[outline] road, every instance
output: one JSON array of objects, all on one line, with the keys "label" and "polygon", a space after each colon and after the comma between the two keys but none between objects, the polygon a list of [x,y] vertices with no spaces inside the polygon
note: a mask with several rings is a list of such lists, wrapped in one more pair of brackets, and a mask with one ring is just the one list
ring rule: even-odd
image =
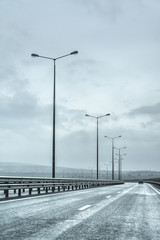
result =
[{"label": "road", "polygon": [[160,193],[154,190],[151,185],[147,184],[127,183],[126,184],[75,191],[60,193],[56,193],[52,195],[34,197],[26,199],[16,199],[4,202],[0,202],[0,240],[42,240],[55,240],[53,239],[64,240],[66,239],[71,240],[92,240],[96,239],[121,240],[145,240],[160,240]]}]

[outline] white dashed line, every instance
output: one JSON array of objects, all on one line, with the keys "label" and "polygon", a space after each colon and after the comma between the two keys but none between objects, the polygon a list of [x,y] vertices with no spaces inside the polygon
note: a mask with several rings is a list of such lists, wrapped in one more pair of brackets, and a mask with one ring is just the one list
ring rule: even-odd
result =
[{"label": "white dashed line", "polygon": [[110,198],[112,196],[108,196],[105,198]]},{"label": "white dashed line", "polygon": [[82,207],[79,209],[81,211],[86,209],[90,207],[92,205],[86,205]]}]

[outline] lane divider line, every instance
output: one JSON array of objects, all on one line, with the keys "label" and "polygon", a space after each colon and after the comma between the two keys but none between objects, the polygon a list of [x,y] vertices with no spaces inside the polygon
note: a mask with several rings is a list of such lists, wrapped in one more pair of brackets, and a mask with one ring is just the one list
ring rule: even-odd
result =
[{"label": "lane divider line", "polygon": [[84,206],[77,210],[81,211],[86,209],[90,207],[92,205],[86,205]]},{"label": "lane divider line", "polygon": [[107,199],[111,197],[111,195],[106,197]]},{"label": "lane divider line", "polygon": [[160,192],[152,186],[153,185],[148,184],[151,188],[159,194],[160,194]]}]

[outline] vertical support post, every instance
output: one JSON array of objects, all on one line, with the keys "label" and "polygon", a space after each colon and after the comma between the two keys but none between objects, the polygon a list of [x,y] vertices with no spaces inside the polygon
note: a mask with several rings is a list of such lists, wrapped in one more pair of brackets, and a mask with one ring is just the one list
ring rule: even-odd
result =
[{"label": "vertical support post", "polygon": [[56,59],[54,59],[54,77],[53,82],[54,80],[53,85],[53,147],[52,152],[53,150],[52,155],[53,155],[52,158],[53,158],[52,161],[52,177],[55,178],[55,103],[56,87]]},{"label": "vertical support post", "polygon": [[114,180],[114,139],[112,137],[112,180]]},{"label": "vertical support post", "polygon": [[121,162],[120,157],[120,148],[119,151],[119,163],[118,161],[119,167],[119,178],[117,179],[121,180],[121,174],[120,173],[121,169],[121,165],[120,160]]},{"label": "vertical support post", "polygon": [[29,188],[29,194],[30,196],[32,192],[32,188]]},{"label": "vertical support post", "polygon": [[5,191],[4,189],[5,198],[8,198],[9,196],[9,190],[7,188]]},{"label": "vertical support post", "polygon": [[21,189],[18,189],[18,196],[21,196]]},{"label": "vertical support post", "polygon": [[97,180],[98,178],[98,153],[99,155],[98,150],[98,116],[97,119]]},{"label": "vertical support post", "polygon": [[122,180],[122,160],[124,159],[120,158],[120,170],[121,168],[120,173],[121,173],[120,176],[120,180]]}]

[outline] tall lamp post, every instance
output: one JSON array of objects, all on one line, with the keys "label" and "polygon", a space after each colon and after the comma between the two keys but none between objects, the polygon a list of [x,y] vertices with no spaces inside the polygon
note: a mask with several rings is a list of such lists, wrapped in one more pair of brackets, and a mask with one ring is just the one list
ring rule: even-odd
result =
[{"label": "tall lamp post", "polygon": [[107,163],[109,164],[102,164],[107,167],[106,168],[107,175],[106,176],[108,181],[108,166],[112,163]]},{"label": "tall lamp post", "polygon": [[108,138],[112,140],[112,180],[114,180],[114,139],[122,137],[120,134],[120,136],[114,137],[103,136],[106,138]]},{"label": "tall lamp post", "polygon": [[36,57],[48,59],[54,61],[54,66],[53,83],[53,132],[52,153],[52,178],[55,178],[55,108],[56,92],[56,60],[66,57],[71,55],[78,54],[78,51],[74,51],[70,53],[62,56],[56,57],[58,58],[53,58],[39,55],[34,53],[31,54],[32,57]]},{"label": "tall lamp post", "polygon": [[106,165],[107,167],[107,181],[109,178],[109,173],[108,166],[112,165],[111,164],[111,162],[110,162]]},{"label": "tall lamp post", "polygon": [[[121,156],[120,151],[123,149],[127,149],[125,148],[127,147],[117,148],[116,147],[114,148],[119,150],[119,154],[116,155],[119,155],[119,159],[118,164],[119,167],[117,168],[119,169],[118,172],[118,179],[121,180],[121,158],[122,154]],[[126,155],[125,153],[124,155]]]},{"label": "tall lamp post", "polygon": [[85,114],[86,117],[89,117],[97,119],[97,180],[98,178],[98,154],[99,156],[98,152],[99,148],[98,150],[98,122],[99,118],[106,117],[106,116],[110,116],[109,112],[108,114],[107,114],[100,116],[92,116],[88,114]]},{"label": "tall lamp post", "polygon": [[123,154],[119,157],[122,157],[119,159],[121,160],[120,163],[120,170],[121,168],[120,173],[120,180],[122,180],[122,160],[123,160],[122,156],[126,155],[128,154]]},{"label": "tall lamp post", "polygon": [[[115,158],[114,159],[114,164],[118,164],[119,159]],[[117,171],[117,179],[118,177],[118,170]],[[118,167],[116,168],[118,169]],[[117,154],[116,153],[116,155],[117,155]]]}]

